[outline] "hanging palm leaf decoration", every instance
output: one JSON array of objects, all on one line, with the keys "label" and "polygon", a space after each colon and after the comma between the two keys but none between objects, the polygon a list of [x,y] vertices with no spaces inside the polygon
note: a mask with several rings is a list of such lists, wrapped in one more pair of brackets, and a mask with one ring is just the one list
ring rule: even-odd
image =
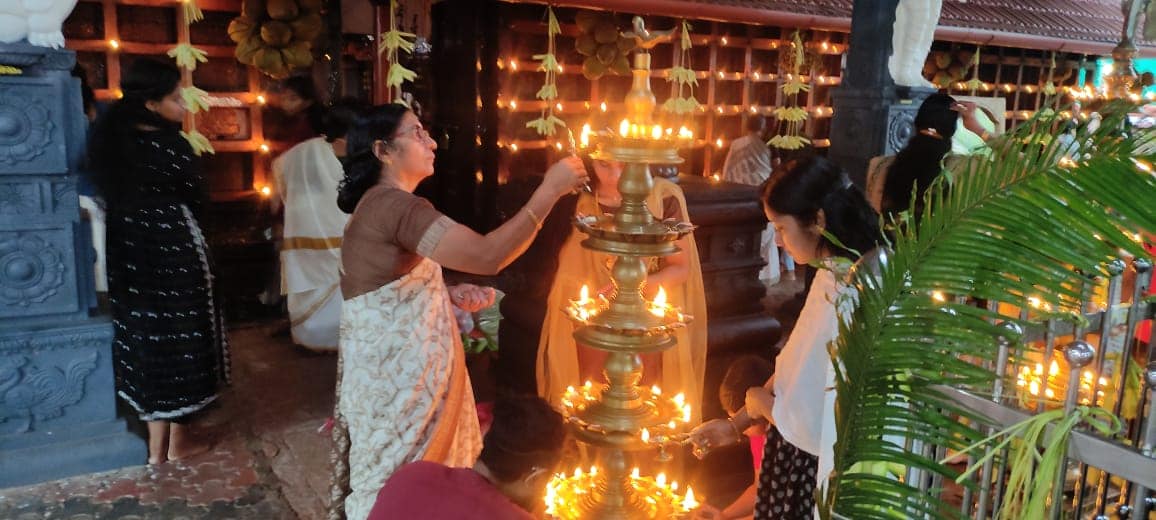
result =
[{"label": "hanging palm leaf decoration", "polygon": [[533,56],[534,60],[539,61],[539,66],[537,70],[545,73],[544,83],[535,96],[545,102],[540,118],[527,122],[525,126],[533,129],[540,135],[544,137],[553,136],[557,131],[556,127],[566,128],[565,122],[554,114],[555,105],[554,100],[558,97],[557,86],[557,75],[561,66],[557,63],[555,40],[556,35],[561,33],[560,26],[553,11],[551,6],[547,6],[547,24],[548,44],[546,53]]},{"label": "hanging palm leaf decoration", "polygon": [[791,72],[786,75],[786,80],[781,87],[782,92],[789,97],[789,105],[776,108],[773,113],[783,129],[783,133],[774,136],[768,141],[768,145],[785,150],[798,150],[810,144],[810,140],[802,135],[804,125],[809,116],[805,108],[799,106],[799,93],[810,91],[810,86],[804,81],[803,67],[806,60],[805,47],[800,30],[796,30],[790,44]]},{"label": "hanging palm leaf decoration", "polygon": [[[207,113],[210,109],[208,93],[192,84],[192,73],[197,67],[198,63],[207,62],[207,55],[205,51],[186,43],[182,43],[169,50],[166,54],[175,60],[178,67],[188,72],[182,72],[182,86],[180,94],[189,112],[193,116],[187,119],[187,128],[180,133],[189,143],[195,154],[199,156],[205,153],[216,154],[208,138],[197,130],[197,113]],[[179,21],[188,26],[203,19],[203,14],[195,0],[182,0],[183,8],[180,12]]]},{"label": "hanging palm leaf decoration", "polygon": [[[1152,134],[1123,136],[1127,106],[1106,106],[1104,122],[1098,129],[1079,128],[1077,142],[1086,143],[1074,160],[1064,157],[1065,148],[1049,136],[1054,130],[1050,124],[1024,124],[992,143],[991,159],[974,158],[950,177],[944,175],[926,192],[924,213],[916,220],[901,216],[890,259],[878,275],[855,277],[860,301],[849,323],[841,323],[839,339],[832,347],[837,393],[835,420],[838,438],[834,447],[834,471],[819,497],[821,514],[861,520],[881,518],[958,518],[960,513],[934,494],[921,491],[914,484],[861,470],[880,463],[897,464],[954,479],[960,473],[932,456],[911,452],[888,440],[898,436],[958,451],[986,437],[983,418],[961,408],[936,388],[947,385],[990,396],[997,374],[985,367],[994,365],[1000,316],[991,311],[951,301],[933,302],[935,292],[1021,306],[1031,297],[1064,314],[1076,313],[1082,294],[1083,273],[1108,274],[1103,265],[1122,251],[1148,259],[1132,233],[1156,229],[1156,177],[1151,173],[1151,150]],[[1020,479],[1026,485],[1053,477],[1054,473]]]}]

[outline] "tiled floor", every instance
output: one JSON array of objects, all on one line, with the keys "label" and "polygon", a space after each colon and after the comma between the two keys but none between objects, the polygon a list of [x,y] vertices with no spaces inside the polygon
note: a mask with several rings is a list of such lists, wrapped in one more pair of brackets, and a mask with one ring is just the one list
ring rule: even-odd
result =
[{"label": "tiled floor", "polygon": [[232,330],[234,383],[214,409],[207,411],[198,423],[198,430],[218,439],[212,452],[188,460],[153,466],[137,466],[104,473],[80,476],[31,486],[0,490],[0,518],[25,520],[40,519],[267,519],[322,518],[328,490],[329,438],[316,432],[330,413],[336,356],[315,355],[293,347],[287,337],[271,337],[275,323]]}]

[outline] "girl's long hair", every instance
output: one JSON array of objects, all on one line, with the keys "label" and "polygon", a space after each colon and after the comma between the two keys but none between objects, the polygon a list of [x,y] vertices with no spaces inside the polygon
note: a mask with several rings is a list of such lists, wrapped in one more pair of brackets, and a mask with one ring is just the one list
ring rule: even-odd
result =
[{"label": "girl's long hair", "polygon": [[916,211],[920,213],[922,194],[942,170],[942,161],[951,149],[959,114],[951,109],[956,100],[946,94],[933,94],[923,102],[915,118],[914,124],[916,132],[896,157],[889,169],[884,184],[882,209],[886,214],[908,210],[913,187],[917,189]]}]

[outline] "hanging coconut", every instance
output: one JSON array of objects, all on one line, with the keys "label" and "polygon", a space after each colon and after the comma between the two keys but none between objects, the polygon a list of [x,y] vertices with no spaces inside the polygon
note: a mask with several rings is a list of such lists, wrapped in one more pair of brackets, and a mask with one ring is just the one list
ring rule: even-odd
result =
[{"label": "hanging coconut", "polygon": [[324,28],[321,12],[322,0],[243,0],[242,15],[231,21],[228,30],[230,38],[238,44],[234,54],[240,63],[253,66],[269,76],[280,79],[288,76],[292,69],[312,66],[313,61],[312,50],[313,41],[320,36]]},{"label": "hanging coconut", "polygon": [[628,55],[635,47],[634,39],[622,37],[617,20],[612,14],[582,10],[575,15],[575,22],[580,32],[575,42],[575,50],[584,57],[582,72],[587,79],[594,80],[609,72],[618,75],[630,75]]}]

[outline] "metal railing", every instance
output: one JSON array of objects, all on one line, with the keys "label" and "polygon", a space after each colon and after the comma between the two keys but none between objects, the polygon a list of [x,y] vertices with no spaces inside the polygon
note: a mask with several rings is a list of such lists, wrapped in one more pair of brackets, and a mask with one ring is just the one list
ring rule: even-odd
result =
[{"label": "metal railing", "polygon": [[[993,368],[1004,376],[987,389],[937,388],[959,405],[992,420],[987,433],[994,433],[1050,408],[1062,408],[1070,413],[1079,405],[1101,406],[1123,420],[1123,429],[1109,439],[1083,426],[1072,432],[1060,470],[1055,476],[1048,512],[1049,518],[1147,519],[1150,512],[1156,513],[1156,376],[1156,351],[1150,342],[1145,346],[1133,339],[1139,322],[1151,318],[1155,306],[1144,301],[1152,279],[1152,263],[1145,259],[1135,259],[1130,267],[1120,260],[1108,265],[1112,276],[1097,294],[1095,281],[1088,281],[1085,322],[1076,324],[1049,318],[1023,331],[1008,323],[1009,336],[1018,341],[997,338],[998,353]],[[979,493],[967,489],[958,497],[961,517],[981,520],[997,516],[1009,468],[1006,452],[988,461],[970,477]],[[942,477],[911,469],[904,478],[926,492],[943,489]],[[949,455],[945,447],[924,445],[908,441],[907,449],[943,460]],[[1125,272],[1136,278],[1129,295],[1122,295]],[[1023,309],[1020,318],[1028,318],[1028,308]],[[977,462],[974,456],[968,459],[969,467]]]}]

